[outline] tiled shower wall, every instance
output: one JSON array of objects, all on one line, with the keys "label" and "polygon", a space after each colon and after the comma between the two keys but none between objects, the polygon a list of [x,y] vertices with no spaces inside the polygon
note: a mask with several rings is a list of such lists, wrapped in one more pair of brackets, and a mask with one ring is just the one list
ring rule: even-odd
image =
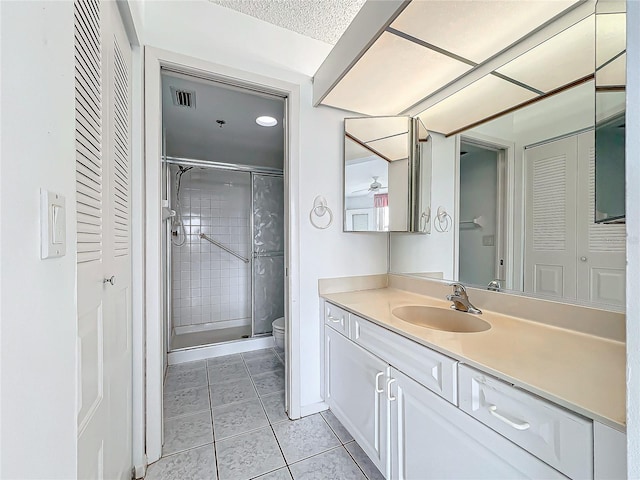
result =
[{"label": "tiled shower wall", "polygon": [[[250,264],[245,263],[198,236],[202,232],[246,258],[250,256],[251,250],[249,230],[250,198],[249,173],[222,173],[212,170],[193,169],[183,175],[180,193],[181,208],[187,239],[184,246],[171,246],[172,266],[172,325],[179,330],[187,331],[250,324],[251,310],[250,290],[251,286]],[[175,172],[172,167],[172,191],[175,185]],[[173,191],[172,208],[175,208],[175,191]]]}]

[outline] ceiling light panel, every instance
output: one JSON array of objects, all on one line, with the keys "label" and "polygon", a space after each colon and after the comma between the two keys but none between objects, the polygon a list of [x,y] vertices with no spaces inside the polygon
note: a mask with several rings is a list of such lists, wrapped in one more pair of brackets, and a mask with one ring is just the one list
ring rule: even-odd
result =
[{"label": "ceiling light panel", "polygon": [[370,115],[394,115],[399,113],[468,71],[471,67],[463,63],[385,31],[378,39],[323,100],[323,104]]},{"label": "ceiling light panel", "polygon": [[368,146],[381,154],[385,158],[391,161],[395,161],[408,158],[408,152],[409,140],[408,133],[404,134],[385,138],[367,143]]},{"label": "ceiling light panel", "polygon": [[596,63],[598,67],[602,65],[626,49],[626,13],[618,13],[616,14],[598,14],[596,20],[596,36],[597,40],[596,51]]},{"label": "ceiling light panel", "polygon": [[626,53],[625,53],[596,72],[596,87],[619,86],[626,86]]},{"label": "ceiling light panel", "polygon": [[372,152],[364,147],[359,143],[347,137],[345,139],[345,162],[350,163],[357,163],[357,161],[364,161],[361,159],[367,159],[375,155]]},{"label": "ceiling light panel", "polygon": [[516,58],[495,71],[544,92],[550,91],[592,74],[595,66],[595,19],[592,15]]},{"label": "ceiling light panel", "polygon": [[502,0],[413,0],[390,26],[423,41],[477,63],[481,63],[530,33],[577,2],[576,0],[530,0],[524,1]]},{"label": "ceiling light panel", "polygon": [[486,118],[504,111],[538,96],[535,93],[492,75],[488,75],[450,96],[419,114],[419,118],[422,120],[428,130],[448,134],[471,125]]},{"label": "ceiling light panel", "polygon": [[387,117],[372,117],[364,119],[360,118],[351,119],[349,118],[345,119],[345,131],[360,142],[365,143],[380,139],[384,137],[406,134],[409,130],[411,118],[407,116],[389,116]]}]

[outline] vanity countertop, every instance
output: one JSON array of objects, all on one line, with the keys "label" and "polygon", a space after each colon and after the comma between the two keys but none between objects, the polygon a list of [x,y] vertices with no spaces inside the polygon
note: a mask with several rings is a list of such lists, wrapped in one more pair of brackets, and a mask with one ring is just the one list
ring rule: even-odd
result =
[{"label": "vanity countertop", "polygon": [[380,288],[350,292],[321,294],[323,298],[351,312],[419,343],[488,373],[576,412],[625,432],[625,364],[626,360],[625,343],[490,311],[483,311],[481,318],[491,324],[490,330],[476,333],[453,333],[426,328],[407,323],[392,315],[392,309],[405,305],[424,305],[448,308],[452,302],[393,288]]}]

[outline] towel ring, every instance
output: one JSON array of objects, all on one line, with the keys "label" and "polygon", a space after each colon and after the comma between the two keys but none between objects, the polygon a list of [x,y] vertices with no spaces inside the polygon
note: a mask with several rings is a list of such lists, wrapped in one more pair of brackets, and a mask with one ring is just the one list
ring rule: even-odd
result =
[{"label": "towel ring", "polygon": [[[326,199],[322,196],[317,196],[314,200],[312,208],[309,215],[310,222],[315,228],[320,229],[325,229],[332,225],[333,219],[333,214],[330,208],[328,207]],[[324,225],[320,225],[316,223],[315,217],[319,218],[324,217],[328,212],[329,218],[328,222]]]},{"label": "towel ring", "polygon": [[441,233],[445,233],[449,231],[453,222],[451,217],[446,211],[444,207],[440,206],[437,211],[436,215],[434,219],[434,227],[436,231]]}]

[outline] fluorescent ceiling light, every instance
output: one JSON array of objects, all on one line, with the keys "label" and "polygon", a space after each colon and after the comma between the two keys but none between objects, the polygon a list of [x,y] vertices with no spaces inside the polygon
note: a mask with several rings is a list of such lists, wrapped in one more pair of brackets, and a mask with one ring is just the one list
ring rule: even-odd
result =
[{"label": "fluorescent ceiling light", "polygon": [[469,65],[385,31],[378,39],[323,100],[323,104],[368,115],[395,115],[410,107],[442,86],[454,80],[471,69]]},{"label": "fluorescent ceiling light", "polygon": [[592,15],[551,38],[516,58],[498,69],[497,72],[547,93],[593,73],[595,53],[594,45],[595,41],[595,23],[594,16]]},{"label": "fluorescent ceiling light", "polygon": [[538,96],[535,93],[492,75],[486,76],[430,107],[418,115],[428,130],[448,134],[471,125]]},{"label": "fluorescent ceiling light", "polygon": [[261,116],[257,118],[256,119],[256,123],[261,126],[268,127],[276,126],[278,123],[276,119],[272,117],[268,116]]},{"label": "fluorescent ceiling light", "polygon": [[461,0],[427,0],[423,1],[412,1],[392,24],[392,27],[433,45],[477,63],[482,62],[520,39],[577,2],[573,0],[532,0],[528,1],[496,0],[479,0],[475,1]]}]

